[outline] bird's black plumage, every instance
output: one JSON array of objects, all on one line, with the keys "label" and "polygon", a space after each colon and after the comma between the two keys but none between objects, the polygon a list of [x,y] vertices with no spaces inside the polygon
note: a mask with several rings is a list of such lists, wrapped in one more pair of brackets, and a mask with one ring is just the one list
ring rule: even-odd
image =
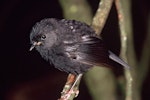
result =
[{"label": "bird's black plumage", "polygon": [[30,40],[32,45],[31,49],[33,49],[33,47],[35,47],[42,57],[54,65],[58,69],[69,73],[76,74],[84,73],[86,71],[94,65],[110,65],[111,60],[113,60],[117,62],[126,67],[130,67],[128,65],[110,51],[108,51],[103,42],[100,38],[98,38],[94,30],[88,25],[79,21],[62,19],[62,20],[57,19],[53,18],[46,18],[48,19],[44,19],[36,24],[33,28],[30,35]]}]

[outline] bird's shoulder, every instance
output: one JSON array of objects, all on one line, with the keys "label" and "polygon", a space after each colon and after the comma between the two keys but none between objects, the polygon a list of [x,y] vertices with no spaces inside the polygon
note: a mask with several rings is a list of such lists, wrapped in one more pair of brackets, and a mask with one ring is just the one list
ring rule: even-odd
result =
[{"label": "bird's shoulder", "polygon": [[82,35],[94,35],[95,33],[95,31],[89,26],[91,25],[86,24],[86,23],[74,20],[69,20],[63,19],[59,22],[63,25],[64,28],[71,30],[72,35],[73,34],[80,35],[84,36]]}]

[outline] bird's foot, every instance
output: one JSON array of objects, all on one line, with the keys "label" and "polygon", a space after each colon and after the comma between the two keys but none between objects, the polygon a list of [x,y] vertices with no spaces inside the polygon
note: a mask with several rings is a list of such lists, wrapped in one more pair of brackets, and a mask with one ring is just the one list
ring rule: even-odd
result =
[{"label": "bird's foot", "polygon": [[73,94],[74,96],[72,97],[77,97],[79,93],[79,90],[75,90],[72,89],[70,90],[67,92],[62,94],[64,95],[62,95],[60,100],[68,100]]}]

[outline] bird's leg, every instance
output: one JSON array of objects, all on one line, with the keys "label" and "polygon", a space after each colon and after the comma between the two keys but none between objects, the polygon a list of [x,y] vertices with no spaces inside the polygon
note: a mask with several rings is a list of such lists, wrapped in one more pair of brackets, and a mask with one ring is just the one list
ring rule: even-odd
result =
[{"label": "bird's leg", "polygon": [[73,84],[70,89],[70,91],[73,90],[73,89],[77,84],[80,80],[83,74],[79,74],[79,76],[78,74]]},{"label": "bird's leg", "polygon": [[80,80],[82,76],[82,74],[80,74],[76,76],[73,74],[69,74],[68,79],[67,77],[67,81],[61,94],[61,98],[58,100],[68,100],[68,98],[70,98],[72,96],[77,97],[79,92],[78,88],[80,81]]}]

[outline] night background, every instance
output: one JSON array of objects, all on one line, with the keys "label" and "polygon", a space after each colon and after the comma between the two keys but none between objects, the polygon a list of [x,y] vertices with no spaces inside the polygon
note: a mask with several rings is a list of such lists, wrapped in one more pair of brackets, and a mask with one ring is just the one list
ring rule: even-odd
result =
[{"label": "night background", "polygon": [[[56,69],[52,66],[49,65],[49,63],[42,59],[38,52],[34,49],[33,51],[29,52],[30,45],[29,36],[31,30],[33,25],[38,21],[44,18],[59,18],[59,19],[63,18],[63,13],[60,5],[57,0],[40,0],[42,1],[34,0],[0,0],[0,22],[1,46],[1,50],[0,83],[0,100],[19,100],[24,97],[24,100],[55,100],[59,98],[60,94],[67,77],[67,74]],[[150,5],[148,0],[132,0],[132,14],[134,38],[135,46],[137,57],[141,58],[140,57],[142,45],[146,35],[147,29],[148,14],[150,14]],[[120,45],[119,40],[118,26],[116,10],[113,4],[113,6],[106,24],[103,31],[102,35],[103,39],[107,42],[108,47],[114,52],[119,54]],[[144,81],[142,89],[142,100],[150,100],[150,71]],[[75,100],[79,100],[88,98],[88,100],[92,100],[90,96],[87,88],[83,80],[80,86],[80,92],[79,97]],[[88,0],[92,8],[93,15],[98,7],[99,0]],[[113,32],[114,36],[112,38],[111,34]]]}]

